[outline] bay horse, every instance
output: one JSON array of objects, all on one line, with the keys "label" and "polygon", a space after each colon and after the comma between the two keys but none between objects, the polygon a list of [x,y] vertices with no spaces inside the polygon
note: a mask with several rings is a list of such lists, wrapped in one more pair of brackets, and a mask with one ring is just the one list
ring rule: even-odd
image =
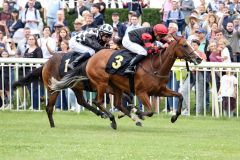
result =
[{"label": "bay horse", "polygon": [[[183,96],[180,93],[173,91],[166,87],[166,85],[169,79],[169,75],[176,58],[184,59],[195,64],[195,65],[200,64],[202,60],[197,54],[187,41],[182,37],[172,35],[174,39],[164,51],[160,54],[152,54],[147,56],[139,65],[134,76],[135,80],[135,87],[134,85],[135,92],[142,102],[147,109],[147,112],[144,112],[144,115],[151,116],[153,115],[153,113],[150,102],[149,96],[178,97],[179,101],[178,109],[175,116],[174,114],[171,118],[171,121],[173,124],[181,113]],[[104,95],[109,85],[116,89],[115,97],[120,95],[124,92],[130,93],[130,87],[128,78],[117,74],[110,74],[105,71],[108,61],[114,51],[110,49],[105,49],[98,52],[90,58],[86,66],[86,72],[87,76],[96,88],[97,90],[97,105],[101,106],[103,101]],[[53,81],[51,88],[59,90],[65,88],[72,87],[69,82],[73,82],[77,83],[82,80],[75,79],[75,76],[80,76],[78,71],[76,70],[70,74],[64,77],[59,81]],[[119,59],[114,63],[121,65],[121,61]],[[121,103],[121,101],[116,102]],[[120,106],[122,104],[117,104]]]},{"label": "bay horse", "polygon": [[[50,125],[50,127],[55,127],[54,121],[53,118],[53,108],[56,102],[56,99],[59,94],[59,91],[54,91],[49,87],[51,84],[51,78],[54,78],[59,80],[62,78],[59,71],[60,66],[61,62],[62,59],[65,54],[54,54],[44,65],[34,70],[25,76],[26,77],[21,78],[13,83],[13,88],[16,89],[16,88],[21,86],[25,86],[35,81],[43,80],[44,84],[44,85],[47,89],[49,97],[48,98],[48,103],[46,109]],[[88,103],[85,100],[83,96],[83,90],[91,91],[95,91],[95,87],[86,77],[82,76],[78,76],[79,83],[73,87],[72,88],[76,96],[78,103],[83,106],[87,109],[91,111],[98,116],[102,118],[107,118],[112,115],[108,112],[107,115],[96,108],[92,106]],[[118,107],[116,103],[115,106],[116,107],[135,121],[137,126],[141,126],[141,124],[140,120],[135,114],[129,113],[129,111],[123,107],[119,106]],[[116,89],[109,86],[108,89],[108,93],[115,94]],[[115,119],[111,120],[115,122],[111,125],[113,129],[116,129],[116,125]],[[88,81],[87,86],[86,88],[86,81]],[[122,95],[117,96],[121,98]],[[104,111],[106,112],[105,109],[104,107]],[[140,114],[140,110],[138,113]],[[118,102],[118,98],[117,101],[115,102]]]}]

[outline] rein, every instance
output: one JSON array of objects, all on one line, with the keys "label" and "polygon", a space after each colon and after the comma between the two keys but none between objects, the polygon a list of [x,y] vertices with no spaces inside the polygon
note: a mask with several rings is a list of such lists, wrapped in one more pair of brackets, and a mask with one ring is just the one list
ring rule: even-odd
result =
[{"label": "rein", "polygon": [[[162,78],[168,78],[169,76],[170,75],[166,76],[162,76],[159,72],[159,69],[154,67],[153,65],[153,61],[154,57],[153,59],[154,55],[152,53],[151,56],[151,71],[148,71],[140,62],[139,66],[147,73],[153,76],[153,77]],[[160,54],[156,55],[159,56],[160,62],[160,68],[162,64],[162,59]]]}]

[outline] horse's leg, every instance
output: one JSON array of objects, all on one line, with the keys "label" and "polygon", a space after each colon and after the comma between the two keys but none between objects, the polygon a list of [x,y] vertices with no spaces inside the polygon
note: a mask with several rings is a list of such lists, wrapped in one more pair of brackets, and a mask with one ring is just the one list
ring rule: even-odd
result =
[{"label": "horse's leg", "polygon": [[49,94],[48,103],[46,109],[46,110],[50,124],[51,127],[55,127],[53,118],[52,114],[53,116],[53,107],[56,101],[57,95],[58,97],[59,92],[54,92],[52,95],[51,93]]},{"label": "horse's leg", "polygon": [[135,114],[128,111],[122,104],[122,98],[123,92],[120,90],[116,88],[112,88],[114,89],[114,103],[115,107],[116,107],[122,112],[133,120],[137,126],[142,126],[142,124],[139,118]]},{"label": "horse's leg", "polygon": [[99,85],[96,85],[97,91],[97,102],[94,101],[93,103],[97,106],[98,106],[101,111],[102,111],[108,116],[112,123],[111,122],[111,126],[113,129],[117,129],[117,126],[114,115],[109,112],[102,104],[104,98],[104,94],[108,85],[109,84],[102,83],[98,82],[100,83],[96,83]]},{"label": "horse's leg", "polygon": [[150,105],[150,100],[148,94],[145,92],[140,92],[142,93],[138,94],[137,95],[141,100],[144,105],[147,109],[148,111],[147,112],[143,112],[142,115],[150,117],[155,113],[152,111],[151,103]]},{"label": "horse's leg", "polygon": [[174,123],[177,119],[180,114],[181,114],[182,106],[183,97],[181,93],[176,92],[166,87],[165,89],[161,90],[161,95],[167,97],[178,97],[179,100],[178,109],[175,116],[174,114],[171,118],[171,122]]},{"label": "horse's leg", "polygon": [[83,106],[89,110],[91,111],[98,116],[101,116],[101,118],[106,118],[106,115],[102,112],[99,110],[98,110],[85,101],[84,97],[83,96],[83,92],[82,90],[75,87],[71,89],[74,91],[74,92],[77,98],[78,104]]}]

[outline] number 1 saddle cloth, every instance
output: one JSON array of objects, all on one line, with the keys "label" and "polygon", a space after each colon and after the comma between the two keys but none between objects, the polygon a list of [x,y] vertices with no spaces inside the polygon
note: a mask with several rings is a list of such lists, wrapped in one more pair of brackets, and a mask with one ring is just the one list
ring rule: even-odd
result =
[{"label": "number 1 saddle cloth", "polygon": [[132,58],[136,56],[136,54],[126,49],[122,49],[124,50],[118,50],[112,54],[107,64],[106,68],[106,72],[112,74],[118,74],[124,76],[125,76],[124,73],[125,70],[128,66]]},{"label": "number 1 saddle cloth", "polygon": [[73,61],[78,57],[80,56],[80,53],[76,52],[70,52],[66,54],[62,53],[60,54],[63,54],[61,61],[60,68],[59,67],[60,76],[62,77],[67,74],[70,70],[68,69],[67,65]]}]

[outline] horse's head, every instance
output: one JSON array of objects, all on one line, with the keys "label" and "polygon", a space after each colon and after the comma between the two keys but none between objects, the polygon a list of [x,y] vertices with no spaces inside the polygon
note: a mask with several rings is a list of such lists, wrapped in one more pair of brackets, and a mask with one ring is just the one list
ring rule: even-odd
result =
[{"label": "horse's head", "polygon": [[187,41],[185,38],[176,36],[174,35],[172,35],[175,40],[177,41],[176,44],[173,49],[175,53],[175,56],[181,59],[185,59],[187,61],[194,63],[196,65],[201,63],[202,61],[202,60],[197,54],[191,46]]}]

